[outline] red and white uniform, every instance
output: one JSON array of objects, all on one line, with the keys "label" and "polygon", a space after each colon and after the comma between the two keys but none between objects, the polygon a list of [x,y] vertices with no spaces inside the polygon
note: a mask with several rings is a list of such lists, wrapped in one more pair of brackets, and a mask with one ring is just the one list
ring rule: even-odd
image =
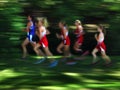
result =
[{"label": "red and white uniform", "polygon": [[41,46],[45,48],[46,47],[48,47],[48,40],[46,36],[46,32],[47,32],[45,27],[43,26],[41,27],[40,28],[44,31],[40,33],[41,37],[42,37],[39,42],[39,44],[43,45]]},{"label": "red and white uniform", "polygon": [[84,39],[83,34],[83,28],[80,24],[75,31],[74,33],[76,34],[77,40],[76,42],[80,45],[82,44]]},{"label": "red and white uniform", "polygon": [[105,52],[106,50],[106,46],[104,42],[104,34],[102,32],[100,33],[103,37],[98,38],[97,42],[98,41],[96,48],[101,51]]},{"label": "red and white uniform", "polygon": [[68,30],[65,34],[66,38],[64,38],[64,30],[67,30],[65,26],[64,29],[61,30],[62,39],[65,46],[66,45],[70,45],[70,39],[68,35],[69,34]]}]

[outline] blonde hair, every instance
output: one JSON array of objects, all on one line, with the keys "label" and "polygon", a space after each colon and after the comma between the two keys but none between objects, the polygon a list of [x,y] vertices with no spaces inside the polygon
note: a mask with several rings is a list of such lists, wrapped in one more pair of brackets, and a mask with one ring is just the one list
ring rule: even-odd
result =
[{"label": "blonde hair", "polygon": [[79,23],[81,25],[82,24],[80,20],[76,20],[75,22]]},{"label": "blonde hair", "polygon": [[37,20],[42,22],[45,27],[48,27],[49,25],[47,18],[43,17],[38,17]]}]

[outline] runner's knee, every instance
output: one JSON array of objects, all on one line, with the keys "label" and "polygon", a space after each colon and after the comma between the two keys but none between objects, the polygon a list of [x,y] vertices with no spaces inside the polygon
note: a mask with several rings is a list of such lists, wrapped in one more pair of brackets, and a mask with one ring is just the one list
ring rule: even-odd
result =
[{"label": "runner's knee", "polygon": [[37,49],[37,47],[34,47],[34,51],[38,50]]},{"label": "runner's knee", "polygon": [[93,50],[91,54],[94,55],[96,54]]}]

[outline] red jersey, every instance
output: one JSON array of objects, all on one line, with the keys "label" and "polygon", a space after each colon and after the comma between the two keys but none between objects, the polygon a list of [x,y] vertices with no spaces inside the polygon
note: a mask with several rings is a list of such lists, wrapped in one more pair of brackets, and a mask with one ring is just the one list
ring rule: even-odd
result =
[{"label": "red jersey", "polygon": [[[69,32],[68,31],[64,34],[64,30],[67,30],[65,26],[61,31],[62,38],[64,45],[70,45],[70,39],[68,35]],[[64,35],[65,35],[66,38],[64,38]]]},{"label": "red jersey", "polygon": [[83,34],[83,28],[80,24],[75,31],[74,33],[76,34],[77,40],[76,42],[80,45],[82,44],[84,39]]}]

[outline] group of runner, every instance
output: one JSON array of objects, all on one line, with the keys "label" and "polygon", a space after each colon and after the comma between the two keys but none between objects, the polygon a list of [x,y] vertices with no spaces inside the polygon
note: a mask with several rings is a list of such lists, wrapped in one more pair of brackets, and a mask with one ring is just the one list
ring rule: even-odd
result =
[{"label": "group of runner", "polygon": [[[49,49],[48,40],[46,36],[47,35],[51,34],[50,33],[46,28],[44,24],[44,19],[42,19],[38,20],[34,23],[31,16],[28,16],[28,21],[27,26],[25,30],[27,32],[27,36],[23,43],[22,42],[23,54],[22,59],[25,59],[27,55],[27,50],[26,46],[30,43],[33,47],[33,49],[38,56],[43,56],[43,58],[39,60],[34,64],[36,64],[40,63],[46,60],[48,56],[53,56],[53,55],[50,51]],[[65,22],[64,21],[60,21],[58,24],[59,28],[60,28],[61,34],[56,34],[56,37],[59,39],[61,39],[61,43],[58,45],[57,50],[59,53],[63,53],[64,55],[65,56],[61,59],[66,59],[70,57],[71,57],[70,48],[70,44],[69,31],[67,27]],[[97,40],[97,44],[95,48],[94,48],[92,52],[93,58],[93,60],[92,65],[93,65],[99,62],[99,61],[96,54],[99,50],[100,51],[103,59],[105,60],[105,65],[109,65],[111,64],[111,60],[110,60],[109,56],[106,55],[106,47],[104,43],[104,35],[103,31],[104,29],[102,25],[98,25],[97,28],[97,29],[99,33],[100,34],[95,34],[95,39]],[[75,20],[75,23],[76,29],[74,33],[76,36],[76,40],[73,46],[73,49],[78,52],[82,51],[81,46],[83,44],[84,38],[84,33],[81,21],[79,20]],[[50,59],[50,63],[49,67],[54,67],[58,65],[58,60],[52,59]],[[35,38],[38,37],[39,41],[40,42],[36,42]],[[42,47],[44,51],[43,53],[41,49],[40,51],[40,47]]]}]

